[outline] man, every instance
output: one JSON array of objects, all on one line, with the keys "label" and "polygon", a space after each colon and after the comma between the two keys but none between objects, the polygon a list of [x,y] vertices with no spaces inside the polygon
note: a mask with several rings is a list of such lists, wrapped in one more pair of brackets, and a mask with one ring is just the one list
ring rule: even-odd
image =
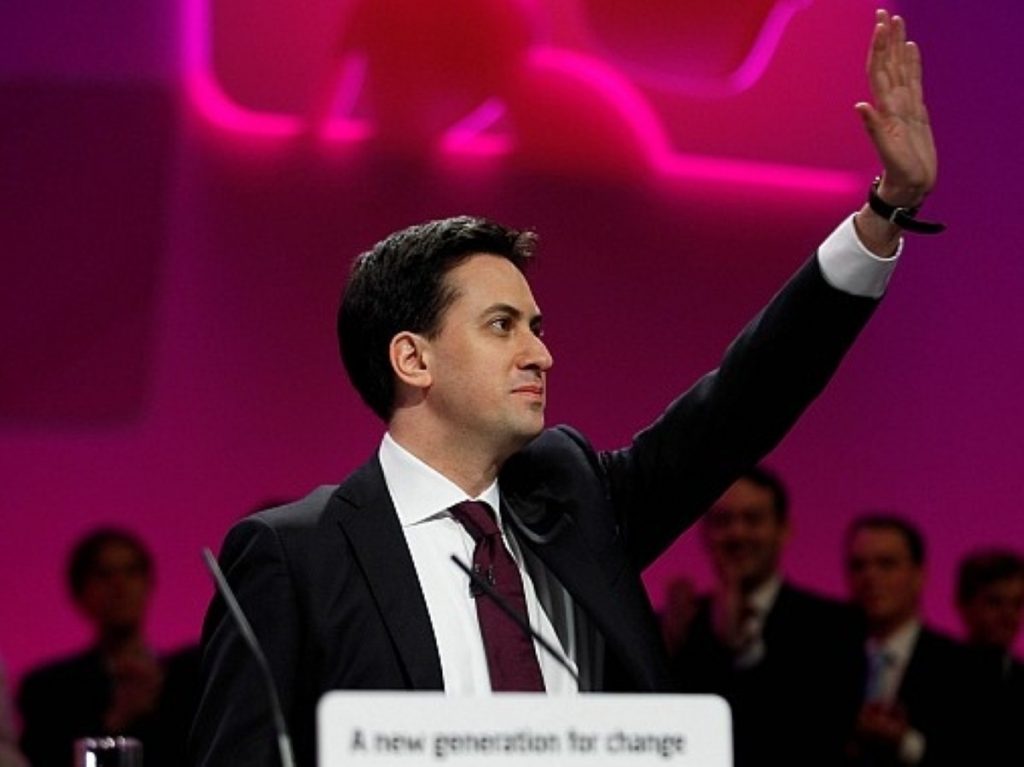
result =
[{"label": "man", "polygon": [[1013,649],[1024,618],[1024,557],[1012,550],[995,548],[973,552],[961,561],[958,571],[956,595],[957,607],[963,623],[974,672],[985,689],[977,702],[987,711],[982,717],[983,728],[977,740],[979,754],[985,754],[977,762],[989,765],[1024,765],[1024,744],[1017,730],[1024,719],[1024,664],[1013,656]]},{"label": "man", "polygon": [[[622,450],[599,453],[573,428],[543,429],[546,386],[553,360],[541,338],[541,314],[521,270],[532,252],[533,236],[470,217],[437,221],[393,234],[356,261],[341,303],[339,333],[345,367],[358,392],[388,426],[379,452],[338,487],[322,488],[300,502],[239,522],[225,540],[220,558],[270,662],[301,766],[315,762],[314,708],[321,694],[332,689],[437,689],[460,695],[518,688],[568,694],[581,690],[670,690],[674,685],[639,573],[712,503],[740,472],[773,447],[826,382],[879,298],[900,243],[901,228],[866,206],[844,223],[731,347],[717,371],[705,377]],[[920,89],[920,61],[901,19],[879,12],[868,67],[876,105],[857,105],[885,169],[878,194],[890,204],[917,207],[935,184],[936,158]],[[257,668],[219,598],[211,606],[204,628],[205,688],[192,739],[199,765],[274,764],[274,738]],[[516,640],[492,626],[487,599],[471,599],[468,579],[450,561],[451,554],[476,563],[481,552],[493,559],[480,572],[513,571],[515,584],[503,582],[533,628],[557,647],[558,659],[533,647],[508,649]],[[508,679],[502,658],[514,654],[527,679]]]},{"label": "man", "polygon": [[852,764],[889,765],[939,765],[972,763],[966,755],[977,724],[971,717],[972,688],[964,647],[921,623],[921,600],[925,579],[925,545],[919,530],[908,521],[892,514],[871,514],[856,518],[847,530],[845,562],[850,599],[863,614],[866,631],[864,646],[861,704],[850,742],[849,755]]},{"label": "man", "polygon": [[184,754],[188,725],[194,711],[198,673],[196,653],[185,650],[166,658],[160,657],[145,640],[145,617],[154,585],[154,563],[147,547],[133,533],[117,528],[99,528],[81,539],[72,550],[67,569],[68,587],[77,608],[92,625],[95,638],[92,648],[40,668],[27,675],[20,689],[19,704],[23,722],[22,748],[33,767],[64,767],[72,762],[74,739],[107,735],[129,735],[141,739],[148,765],[179,764]]},{"label": "man", "polygon": [[962,560],[958,569],[957,588],[957,607],[965,629],[968,645],[980,648],[990,648],[998,653],[1002,671],[1008,673],[1014,664],[1013,648],[1024,619],[1024,557],[1008,549],[992,549],[972,553]]},{"label": "man", "polygon": [[[840,763],[855,709],[850,703],[859,651],[854,638],[856,624],[853,613],[843,604],[804,590],[784,579],[781,568],[782,553],[791,533],[787,494],[778,476],[762,468],[746,470],[715,503],[701,523],[702,536],[717,578],[716,593],[701,600],[687,637],[673,657],[675,671],[685,691],[715,693],[727,698],[732,710],[736,767],[751,764],[819,765]],[[800,702],[800,714],[778,703],[783,690],[788,699]]]}]

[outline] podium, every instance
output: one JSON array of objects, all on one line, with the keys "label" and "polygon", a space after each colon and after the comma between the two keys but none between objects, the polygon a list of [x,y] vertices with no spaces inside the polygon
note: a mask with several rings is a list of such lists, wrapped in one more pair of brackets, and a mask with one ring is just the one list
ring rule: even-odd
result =
[{"label": "podium", "polygon": [[731,713],[725,700],[715,695],[593,694],[563,697],[518,693],[507,693],[476,697],[449,697],[437,692],[363,692],[339,691],[324,694],[317,711],[318,767],[413,767],[550,766],[579,764],[584,767],[633,767],[663,765],[674,767],[733,767]]}]

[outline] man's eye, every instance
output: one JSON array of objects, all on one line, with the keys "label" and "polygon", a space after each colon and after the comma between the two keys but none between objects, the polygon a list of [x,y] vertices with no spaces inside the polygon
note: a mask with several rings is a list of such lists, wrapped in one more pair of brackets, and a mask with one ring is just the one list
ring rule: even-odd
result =
[{"label": "man's eye", "polygon": [[491,320],[491,326],[500,331],[505,332],[509,331],[511,328],[511,320],[506,317],[499,317]]}]

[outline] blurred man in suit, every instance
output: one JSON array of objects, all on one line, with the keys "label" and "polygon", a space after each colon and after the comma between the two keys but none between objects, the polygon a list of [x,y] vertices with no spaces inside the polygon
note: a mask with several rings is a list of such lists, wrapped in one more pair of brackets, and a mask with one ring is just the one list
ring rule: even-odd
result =
[{"label": "blurred man in suit", "polygon": [[1019,727],[1024,721],[1024,664],[1012,654],[1024,617],[1024,556],[1003,547],[976,551],[963,558],[958,569],[956,603],[965,629],[966,639],[977,678],[985,688],[977,703],[986,710],[981,718],[977,749],[980,763],[988,765],[1024,765],[1024,740],[1020,736]]},{"label": "blurred man in suit", "polygon": [[[843,604],[801,588],[785,578],[781,567],[784,548],[791,535],[787,493],[779,477],[761,467],[746,471],[718,500],[700,523],[703,539],[717,578],[716,592],[700,601],[690,631],[673,656],[675,670],[683,687],[690,692],[711,692],[723,695],[733,708],[735,765],[772,764],[807,765],[836,764],[841,758],[853,713],[850,691],[854,688],[857,652],[854,614]],[[781,694],[801,703],[799,715],[778,701]]]},{"label": "blurred man in suit", "polygon": [[860,707],[848,746],[849,763],[861,765],[948,765],[964,763],[974,727],[968,719],[972,693],[965,649],[948,637],[922,624],[921,602],[925,581],[925,542],[918,528],[898,515],[881,513],[859,516],[849,526],[845,540],[845,566],[850,597],[863,616],[865,631],[861,669]]},{"label": "blurred man in suit", "polygon": [[21,746],[34,767],[65,767],[72,762],[73,743],[76,738],[109,735],[130,735],[142,740],[147,765],[179,765],[183,759],[187,732],[194,711],[198,679],[198,649],[190,647],[166,657],[151,648],[145,634],[145,620],[155,581],[155,565],[148,549],[137,535],[119,528],[98,528],[77,542],[68,561],[67,583],[76,607],[93,627],[95,641],[87,650],[32,670],[21,685],[19,704],[24,726]]}]

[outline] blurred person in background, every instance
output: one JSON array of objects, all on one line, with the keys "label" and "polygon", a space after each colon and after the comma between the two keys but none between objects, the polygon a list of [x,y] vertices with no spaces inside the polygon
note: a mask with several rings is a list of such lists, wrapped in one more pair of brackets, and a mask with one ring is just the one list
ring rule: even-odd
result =
[{"label": "blurred person in background", "polygon": [[1024,617],[1024,558],[1018,552],[1004,548],[991,548],[970,553],[961,560],[958,570],[956,600],[976,676],[984,686],[978,702],[985,710],[982,720],[982,735],[978,739],[978,762],[988,765],[1024,765],[1024,743],[1018,731],[1024,720],[1024,663],[1012,654]]},{"label": "blurred person in background", "polygon": [[[699,599],[689,631],[672,653],[674,669],[683,688],[689,692],[722,694],[732,707],[736,767],[765,764],[810,765],[835,764],[842,759],[847,734],[855,712],[850,696],[857,683],[856,614],[844,604],[795,585],[782,573],[782,555],[792,533],[787,492],[779,477],[760,466],[746,472],[717,500],[700,524],[703,541],[717,580],[713,594]],[[802,703],[799,717],[789,706],[778,705],[781,693]]]},{"label": "blurred person in background", "polygon": [[72,763],[73,743],[77,738],[107,735],[131,735],[142,740],[147,767],[182,763],[187,730],[194,712],[199,658],[192,647],[163,658],[151,647],[145,635],[145,620],[155,584],[154,561],[148,549],[135,534],[119,528],[100,528],[88,534],[74,546],[67,565],[67,584],[76,608],[92,626],[94,637],[89,649],[35,669],[26,676],[20,689],[19,704],[23,722],[22,749],[34,767],[65,767]]},{"label": "blurred person in background", "polygon": [[859,712],[848,743],[848,764],[881,767],[889,765],[946,765],[975,764],[968,756],[976,733],[976,723],[971,720],[972,707],[976,711],[976,696],[968,666],[966,649],[949,637],[923,624],[922,600],[926,578],[925,541],[919,529],[909,521],[891,513],[873,513],[854,518],[845,537],[845,566],[850,599],[861,613],[864,623]]}]

